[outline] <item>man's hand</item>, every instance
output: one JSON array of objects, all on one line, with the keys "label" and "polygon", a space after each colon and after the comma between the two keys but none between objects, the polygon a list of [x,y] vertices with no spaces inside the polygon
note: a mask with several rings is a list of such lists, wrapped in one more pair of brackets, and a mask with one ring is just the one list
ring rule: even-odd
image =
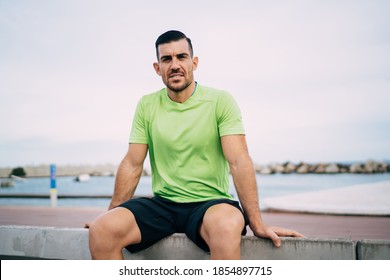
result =
[{"label": "man's hand", "polygon": [[255,236],[271,239],[276,247],[280,247],[281,243],[279,236],[304,237],[303,235],[293,230],[277,227],[272,227],[265,225],[262,221],[260,207],[259,209],[258,195],[255,171],[253,167],[253,163],[249,155],[247,147],[246,140],[244,135],[229,135],[221,137],[221,141],[224,154],[229,164],[230,169],[240,202],[250,221],[250,226]]},{"label": "man's hand", "polygon": [[264,225],[263,224],[262,228],[256,229],[258,230],[253,229],[254,235],[258,237],[267,238],[271,239],[276,247],[280,247],[281,245],[281,241],[279,237],[281,236],[286,237],[305,237],[302,234],[294,230],[282,228],[280,227],[276,227]]}]

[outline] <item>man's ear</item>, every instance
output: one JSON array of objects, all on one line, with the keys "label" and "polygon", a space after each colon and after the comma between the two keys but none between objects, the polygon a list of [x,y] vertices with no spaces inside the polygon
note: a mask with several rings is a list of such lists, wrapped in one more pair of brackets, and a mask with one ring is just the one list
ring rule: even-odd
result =
[{"label": "man's ear", "polygon": [[195,71],[197,69],[199,61],[199,59],[196,55],[192,60],[193,60],[193,70]]},{"label": "man's ear", "polygon": [[156,73],[160,76],[161,76],[161,71],[160,70],[159,63],[158,62],[154,62],[153,65],[154,68]]}]

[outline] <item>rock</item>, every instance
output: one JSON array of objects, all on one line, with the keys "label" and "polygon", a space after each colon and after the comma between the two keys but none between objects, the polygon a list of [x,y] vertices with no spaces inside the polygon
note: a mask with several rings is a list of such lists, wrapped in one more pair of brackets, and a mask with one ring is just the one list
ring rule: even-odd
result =
[{"label": "rock", "polygon": [[343,167],[343,166],[339,168],[339,173],[348,173],[349,172],[349,168],[347,167]]},{"label": "rock", "polygon": [[273,174],[274,173],[272,169],[269,167],[265,167],[261,169],[259,173],[265,175]]},{"label": "rock", "polygon": [[377,168],[378,164],[375,162],[371,160],[367,160],[369,161],[366,161],[363,167],[364,171],[364,173],[376,173]]},{"label": "rock", "polygon": [[296,170],[297,173],[300,174],[305,174],[309,173],[310,167],[308,164],[302,163],[301,163]]},{"label": "rock", "polygon": [[[150,176],[151,174],[151,172],[147,171],[149,170],[143,169],[142,174],[142,176]],[[115,176],[114,174],[113,176]]]},{"label": "rock", "polygon": [[381,162],[370,160],[369,160],[365,162],[364,167],[364,172],[367,173],[382,173],[387,172],[387,166],[388,166],[386,162]]},{"label": "rock", "polygon": [[309,166],[309,173],[315,173],[316,169],[317,169],[318,165],[314,164],[310,165]]},{"label": "rock", "polygon": [[325,167],[325,173],[332,174],[339,173],[339,169],[340,170],[337,164],[333,163],[334,164],[330,164]]},{"label": "rock", "polygon": [[389,166],[386,162],[382,161],[384,162],[379,162],[378,165],[378,172],[383,173],[388,172],[390,171]]},{"label": "rock", "polygon": [[326,173],[326,170],[327,164],[325,164],[321,163],[323,164],[318,164],[314,172],[314,173],[318,174],[322,174]]},{"label": "rock", "polygon": [[284,165],[284,169],[283,173],[289,174],[295,172],[296,168],[296,167],[293,163],[289,162],[286,162]]},{"label": "rock", "polygon": [[359,163],[355,163],[351,165],[349,169],[350,173],[363,173],[364,171],[364,170],[361,164]]},{"label": "rock", "polygon": [[349,165],[345,164],[337,164],[339,168],[339,173],[349,173]]},{"label": "rock", "polygon": [[279,173],[283,173],[284,171],[284,166],[279,164],[271,164],[269,167],[274,171],[272,172]]},{"label": "rock", "polygon": [[264,167],[258,164],[253,163],[255,164],[253,165],[256,173],[261,173],[261,171]]}]

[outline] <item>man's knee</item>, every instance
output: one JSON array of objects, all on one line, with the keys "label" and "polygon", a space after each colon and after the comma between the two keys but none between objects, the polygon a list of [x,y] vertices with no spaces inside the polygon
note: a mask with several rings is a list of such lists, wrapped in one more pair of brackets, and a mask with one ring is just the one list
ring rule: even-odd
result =
[{"label": "man's knee", "polygon": [[113,240],[114,234],[114,229],[109,227],[107,220],[108,220],[104,215],[99,217],[92,222],[89,227],[89,246],[91,251],[99,250],[99,248],[103,248],[107,249],[112,246],[111,242],[106,242],[109,240]]},{"label": "man's knee", "polygon": [[210,207],[206,212],[203,221],[201,229],[203,228],[203,233],[210,235],[213,235],[220,239],[227,238],[232,238],[241,239],[241,233],[244,228],[245,224],[244,216],[240,210],[228,204],[220,204]]},{"label": "man's knee", "polygon": [[240,254],[241,234],[245,224],[245,220],[241,211],[235,207],[229,204],[220,204],[210,207],[205,213],[200,232],[202,237],[210,248],[211,259],[240,259]]},{"label": "man's knee", "polygon": [[105,226],[105,222],[103,218],[101,217],[100,217],[96,219],[89,225],[89,236],[90,242],[100,238],[104,238],[104,234],[105,235],[109,232],[107,227]]},{"label": "man's knee", "polygon": [[100,215],[96,220],[92,222],[89,228],[89,233],[90,245],[99,246],[104,244],[108,245],[109,242],[114,243],[120,246],[124,247],[130,244],[134,244],[140,242],[141,238],[141,235],[133,214],[128,210],[124,208],[117,208]]}]

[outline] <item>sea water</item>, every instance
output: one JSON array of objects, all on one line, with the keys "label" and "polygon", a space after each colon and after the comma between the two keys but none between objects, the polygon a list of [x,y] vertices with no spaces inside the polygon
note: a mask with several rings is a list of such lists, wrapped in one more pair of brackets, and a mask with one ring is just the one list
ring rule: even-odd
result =
[{"label": "sea water", "polygon": [[[384,181],[390,181],[390,173],[383,174],[287,174],[257,175],[260,206],[262,200],[266,198],[308,192],[331,189],[354,185]],[[74,177],[57,177],[57,193],[60,195],[104,195],[111,196],[114,190],[115,177],[100,177],[91,177],[89,181],[85,182],[76,182]],[[50,191],[50,178],[28,178],[24,181],[15,181],[14,187],[4,188],[0,188],[0,194],[36,194],[49,195]],[[58,206],[97,207],[107,207],[110,200],[109,198],[60,198],[58,201]],[[0,198],[0,205],[50,206],[50,198]],[[151,196],[151,176],[142,176],[135,194],[137,196]],[[231,180],[230,192],[234,197],[238,197]]]}]

